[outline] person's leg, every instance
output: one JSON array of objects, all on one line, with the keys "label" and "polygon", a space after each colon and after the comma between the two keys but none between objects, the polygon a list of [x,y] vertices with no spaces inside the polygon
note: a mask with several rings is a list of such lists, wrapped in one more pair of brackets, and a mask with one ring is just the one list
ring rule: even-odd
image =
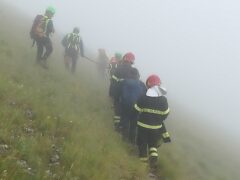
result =
[{"label": "person's leg", "polygon": [[43,44],[41,40],[39,39],[40,40],[36,40],[37,50],[36,62],[39,63],[40,63],[41,59],[42,61],[43,49]]},{"label": "person's leg", "polygon": [[52,43],[50,39],[51,38],[45,38],[44,41],[44,46],[46,50],[44,56],[43,55],[43,60],[45,60],[46,61],[51,54],[53,50]]},{"label": "person's leg", "polygon": [[78,55],[76,51],[73,51],[72,54],[72,63],[71,72],[74,73],[75,73],[76,69],[77,59],[78,59]]},{"label": "person's leg", "polygon": [[161,139],[161,130],[159,129],[152,129],[151,131],[150,129],[148,142],[149,148],[149,156],[150,164],[151,166],[155,166],[157,162],[158,158],[158,149],[157,151],[158,146],[159,142],[158,144],[160,137]]},{"label": "person's leg", "polygon": [[146,162],[148,161],[148,152],[147,137],[147,133],[146,129],[139,126],[136,128],[138,128],[137,143],[139,151],[139,157],[141,161]]},{"label": "person's leg", "polygon": [[136,142],[136,136],[137,120],[137,114],[132,110],[130,114],[130,120],[129,135],[129,141],[133,144],[137,143]]},{"label": "person's leg", "polygon": [[120,105],[119,98],[116,96],[113,97],[114,105],[114,118],[113,116],[115,130],[120,131],[121,131],[121,126],[120,122],[121,116],[120,114],[121,114],[120,108],[121,110]]},{"label": "person's leg", "polygon": [[128,108],[127,108],[123,106],[122,109],[121,117],[120,122],[122,128],[122,132],[123,140],[129,140],[129,129],[130,121],[129,123],[130,119],[130,114]]}]

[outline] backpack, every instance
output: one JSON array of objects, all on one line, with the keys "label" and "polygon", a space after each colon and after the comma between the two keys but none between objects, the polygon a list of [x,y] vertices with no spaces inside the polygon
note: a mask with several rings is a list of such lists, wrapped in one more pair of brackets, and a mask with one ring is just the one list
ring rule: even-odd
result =
[{"label": "backpack", "polygon": [[63,38],[62,43],[63,46],[68,49],[73,49],[77,50],[79,49],[80,41],[80,37],[79,35],[74,33],[69,33],[71,34],[68,34]]},{"label": "backpack", "polygon": [[47,25],[50,19],[48,17],[41,15],[37,15],[34,20],[30,33],[30,35],[31,39],[35,40],[39,38],[41,38],[45,36],[46,36],[46,31]]}]

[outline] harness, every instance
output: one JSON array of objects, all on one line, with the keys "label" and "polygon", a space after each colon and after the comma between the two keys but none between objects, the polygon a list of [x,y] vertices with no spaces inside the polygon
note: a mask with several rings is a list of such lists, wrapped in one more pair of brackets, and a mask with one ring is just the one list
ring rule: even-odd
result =
[{"label": "harness", "polygon": [[68,49],[72,48],[76,50],[78,50],[79,49],[80,37],[78,34],[74,33],[70,33],[70,35],[69,33],[67,39],[68,43],[67,47]]}]

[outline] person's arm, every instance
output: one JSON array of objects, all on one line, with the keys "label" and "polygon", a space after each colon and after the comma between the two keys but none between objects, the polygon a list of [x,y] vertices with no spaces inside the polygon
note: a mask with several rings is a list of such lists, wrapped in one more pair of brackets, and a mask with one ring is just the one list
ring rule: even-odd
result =
[{"label": "person's arm", "polygon": [[169,108],[167,99],[164,95],[163,98],[164,96],[163,101],[163,106],[164,114],[162,116],[164,120],[168,117],[170,110],[170,108]]},{"label": "person's arm", "polygon": [[142,103],[143,99],[143,96],[141,96],[134,105],[134,108],[135,112],[140,113],[142,112],[142,105],[143,101]]}]

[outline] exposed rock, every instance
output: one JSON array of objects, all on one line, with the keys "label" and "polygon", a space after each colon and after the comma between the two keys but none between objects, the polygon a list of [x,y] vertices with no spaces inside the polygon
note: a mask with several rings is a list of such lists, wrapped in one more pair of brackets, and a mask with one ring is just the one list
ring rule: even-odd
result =
[{"label": "exposed rock", "polygon": [[7,144],[0,144],[0,154],[3,154],[7,152],[9,148]]},{"label": "exposed rock", "polygon": [[34,132],[34,130],[33,129],[28,127],[24,127],[24,131],[28,134],[33,134]]},{"label": "exposed rock", "polygon": [[34,112],[30,109],[26,109],[25,112],[26,115],[29,120],[33,120],[35,116]]}]

